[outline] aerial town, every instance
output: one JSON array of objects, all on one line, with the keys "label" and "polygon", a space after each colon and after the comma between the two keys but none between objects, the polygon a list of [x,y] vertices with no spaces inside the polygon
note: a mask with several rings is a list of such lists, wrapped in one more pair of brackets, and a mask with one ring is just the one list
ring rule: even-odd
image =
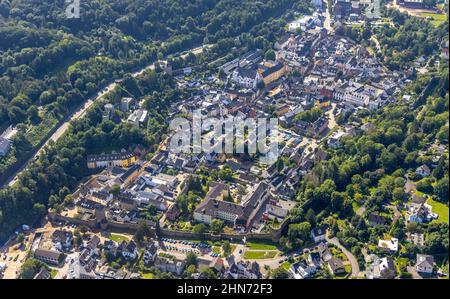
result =
[{"label": "aerial town", "polygon": [[[410,69],[388,67],[378,55],[380,43],[373,34],[370,44],[358,42],[338,30],[340,25],[357,26],[370,22],[372,26],[388,26],[389,20],[365,14],[372,1],[312,0],[312,14],[297,13],[285,26],[283,34],[276,36],[270,50],[253,49],[242,53],[237,48],[208,71],[188,64],[176,69],[164,58],[159,61],[160,72],[173,78],[176,88],[186,96],[170,105],[167,122],[179,115],[191,120],[195,110],[203,117],[278,118],[278,159],[269,165],[260,162],[258,154],[198,153],[176,152],[170,145],[175,133],[172,129],[160,135],[156,147],[130,142],[124,147],[114,147],[95,153],[90,152],[83,161],[89,173],[73,187],[58,192],[64,200],[57,205],[50,205],[41,222],[22,224],[0,247],[0,278],[63,279],[151,279],[155,278],[238,279],[286,278],[291,279],[343,279],[448,278],[448,203],[438,202],[435,189],[442,177],[446,178],[448,196],[448,176],[437,174],[448,165],[448,139],[430,137],[422,143],[410,138],[411,147],[421,146],[406,168],[387,170],[394,162],[381,162],[383,170],[368,167],[381,150],[377,144],[365,145],[360,141],[376,134],[398,138],[394,127],[374,121],[385,108],[399,103],[414,110],[418,97],[410,87],[419,72],[425,74],[440,64],[448,64],[448,41],[439,46],[439,55],[422,56]],[[112,122],[124,123],[138,131],[148,131],[152,112],[142,99],[131,94],[114,101],[103,95],[96,103],[101,114],[99,123],[105,127]],[[11,147],[13,129],[9,128],[0,138],[0,156],[6,156]],[[353,152],[362,171],[353,171],[355,161],[332,158],[343,153]],[[405,1],[392,4],[410,10],[420,8],[421,1]],[[401,147],[389,145],[382,159],[388,159]],[[207,138],[214,132],[203,128],[202,137]],[[395,122],[411,116],[396,116],[389,115]],[[447,240],[439,240],[446,224]],[[334,167],[338,174],[329,174]]]}]

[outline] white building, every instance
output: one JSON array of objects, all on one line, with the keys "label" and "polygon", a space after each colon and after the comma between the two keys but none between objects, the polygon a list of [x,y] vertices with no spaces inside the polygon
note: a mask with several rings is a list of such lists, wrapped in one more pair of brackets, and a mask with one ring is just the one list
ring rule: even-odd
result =
[{"label": "white building", "polygon": [[128,122],[132,123],[133,124],[137,127],[142,126],[140,125],[145,125],[146,120],[147,122],[148,111],[143,109],[139,109],[135,111],[128,117]]},{"label": "white building", "polygon": [[342,137],[346,136],[347,134],[346,132],[342,131],[335,131],[330,137],[328,141],[328,145],[333,148],[337,148],[341,146],[341,141]]},{"label": "white building", "polygon": [[233,73],[231,79],[231,81],[242,87],[253,89],[257,88],[258,83],[262,81],[262,77],[261,76],[257,71],[256,69],[251,69],[237,68]]},{"label": "white building", "polygon": [[378,245],[379,248],[387,250],[393,252],[397,252],[398,250],[398,239],[394,238],[391,238],[391,240],[379,240]]}]

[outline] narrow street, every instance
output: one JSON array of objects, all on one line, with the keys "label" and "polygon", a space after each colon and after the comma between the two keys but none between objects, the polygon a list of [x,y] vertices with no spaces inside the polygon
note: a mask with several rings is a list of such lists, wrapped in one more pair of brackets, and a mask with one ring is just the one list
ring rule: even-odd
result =
[{"label": "narrow street", "polygon": [[325,15],[324,28],[330,33],[332,33],[334,30],[332,26],[332,20],[330,12],[329,3],[328,1],[324,1],[326,2],[326,6],[324,14]]}]

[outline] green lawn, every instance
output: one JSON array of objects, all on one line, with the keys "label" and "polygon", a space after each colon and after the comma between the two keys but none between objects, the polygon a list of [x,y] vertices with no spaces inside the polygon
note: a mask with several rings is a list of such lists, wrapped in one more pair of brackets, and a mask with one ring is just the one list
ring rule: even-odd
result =
[{"label": "green lawn", "polygon": [[344,266],[345,270],[346,273],[350,273],[352,269],[351,266],[351,264],[348,264]]},{"label": "green lawn", "polygon": [[247,242],[246,245],[249,249],[254,250],[277,250],[277,246],[273,244],[268,243],[252,242]]},{"label": "green lawn", "polygon": [[287,262],[285,262],[281,265],[282,269],[283,267],[284,269],[289,271],[289,270],[291,266],[291,264],[290,263],[286,261]]},{"label": "green lawn", "polygon": [[258,259],[269,259],[274,258],[277,254],[277,252],[275,251],[255,251],[249,250],[244,253],[244,258],[247,259],[251,260]]},{"label": "green lawn", "polygon": [[212,248],[212,252],[216,254],[219,254],[220,255],[222,251],[221,248],[222,247],[215,246],[213,247]]},{"label": "green lawn", "polygon": [[54,269],[51,269],[50,273],[51,277],[51,278],[55,278],[58,273],[58,270]]},{"label": "green lawn", "polygon": [[428,18],[428,17],[432,18],[431,22],[433,26],[437,27],[438,26],[442,23],[446,21],[446,17],[447,18],[445,14],[433,13],[421,13],[421,16],[424,18]]},{"label": "green lawn", "polygon": [[115,234],[111,234],[109,238],[111,240],[116,242],[120,244],[121,242],[125,240],[125,241],[129,241],[129,238],[122,235]]},{"label": "green lawn", "polygon": [[429,204],[432,206],[432,211],[433,213],[437,213],[439,216],[439,217],[436,221],[438,222],[447,223],[448,225],[449,221],[449,208],[448,206],[444,204],[433,200],[434,199],[429,198],[427,202]]},{"label": "green lawn", "polygon": [[151,273],[140,273],[143,279],[153,279],[154,275]]}]

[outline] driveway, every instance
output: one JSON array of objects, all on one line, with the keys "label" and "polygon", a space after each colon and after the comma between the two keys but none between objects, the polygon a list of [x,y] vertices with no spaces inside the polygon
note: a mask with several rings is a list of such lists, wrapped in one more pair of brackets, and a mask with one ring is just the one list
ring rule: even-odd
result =
[{"label": "driveway", "polygon": [[402,215],[400,211],[398,210],[397,206],[393,205],[388,205],[387,207],[393,211],[394,215],[393,222],[396,222],[400,217],[401,219]]},{"label": "driveway", "polygon": [[360,270],[358,262],[355,256],[342,245],[336,237],[332,238],[331,239],[327,237],[327,242],[336,246],[341,249],[348,259],[351,265],[352,271],[351,277],[359,277],[360,275]]},{"label": "driveway", "polygon": [[411,274],[413,279],[423,279],[423,277],[418,274],[415,268],[416,267],[408,266],[407,267],[407,271]]}]

